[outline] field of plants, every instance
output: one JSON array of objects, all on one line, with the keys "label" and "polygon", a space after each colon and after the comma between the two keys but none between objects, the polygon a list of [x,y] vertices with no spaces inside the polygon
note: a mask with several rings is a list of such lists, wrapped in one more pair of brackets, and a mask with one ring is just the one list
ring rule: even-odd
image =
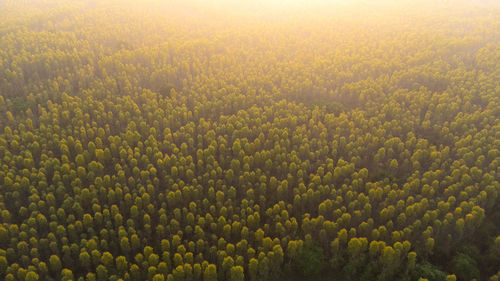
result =
[{"label": "field of plants", "polygon": [[446,281],[500,281],[500,7],[460,6],[439,3],[430,11],[405,12],[397,11],[342,13],[264,19],[204,13],[184,7],[172,12],[167,5],[136,5],[126,1],[38,0],[30,1],[0,1],[0,281],[64,280],[85,281],[279,281],[283,280],[382,281]]}]

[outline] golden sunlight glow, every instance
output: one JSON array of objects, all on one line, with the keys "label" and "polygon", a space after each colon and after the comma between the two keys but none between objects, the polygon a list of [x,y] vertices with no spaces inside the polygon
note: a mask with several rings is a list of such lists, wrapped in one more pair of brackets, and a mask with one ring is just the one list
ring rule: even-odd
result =
[{"label": "golden sunlight glow", "polygon": [[[174,13],[182,11],[188,14],[193,14],[201,13],[205,15],[214,14],[225,16],[240,16],[258,18],[264,16],[269,16],[273,19],[279,19],[288,16],[292,17],[310,15],[317,17],[345,16],[358,15],[378,16],[385,15],[389,12],[403,13],[412,12],[429,7],[433,10],[441,4],[449,4],[450,0],[380,0],[376,1],[368,0],[166,0],[146,0],[140,1],[128,0],[131,2],[145,7],[152,3]],[[119,1],[117,5],[123,5],[123,1]],[[454,3],[462,1],[458,0]]]}]

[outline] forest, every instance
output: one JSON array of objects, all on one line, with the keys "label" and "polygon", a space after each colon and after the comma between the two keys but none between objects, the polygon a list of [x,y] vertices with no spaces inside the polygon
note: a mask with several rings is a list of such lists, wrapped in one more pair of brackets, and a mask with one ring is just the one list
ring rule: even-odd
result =
[{"label": "forest", "polygon": [[0,0],[0,280],[11,281],[283,281],[500,281],[500,3],[493,1],[427,1],[403,0],[401,6],[331,4],[312,10],[274,6],[264,13],[244,6],[230,13],[214,5],[199,7],[197,1],[67,0]]}]

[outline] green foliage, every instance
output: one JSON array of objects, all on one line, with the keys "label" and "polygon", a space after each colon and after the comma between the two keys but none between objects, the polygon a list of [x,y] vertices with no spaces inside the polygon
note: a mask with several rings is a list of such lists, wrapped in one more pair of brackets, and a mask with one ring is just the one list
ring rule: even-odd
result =
[{"label": "green foliage", "polygon": [[422,264],[416,264],[415,268],[412,273],[412,279],[424,278],[430,281],[445,281],[446,279],[447,274],[441,270],[434,266],[428,263],[424,263]]},{"label": "green foliage", "polygon": [[12,111],[15,113],[21,113],[25,112],[28,108],[29,107],[24,98],[22,97],[16,97],[12,99]]},{"label": "green foliage", "polygon": [[457,256],[455,256],[451,262],[452,270],[456,275],[459,280],[469,280],[478,279],[480,276],[478,267],[476,261],[468,255],[460,252]]},{"label": "green foliage", "polygon": [[297,259],[297,266],[301,275],[308,278],[320,276],[326,265],[326,258],[322,248],[314,245],[309,245],[311,246],[304,247],[300,252]]}]

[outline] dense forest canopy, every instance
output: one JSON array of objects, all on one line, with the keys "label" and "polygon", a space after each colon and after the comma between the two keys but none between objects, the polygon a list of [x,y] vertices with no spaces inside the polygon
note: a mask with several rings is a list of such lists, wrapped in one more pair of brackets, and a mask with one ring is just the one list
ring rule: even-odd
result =
[{"label": "dense forest canopy", "polygon": [[494,1],[379,1],[254,1],[125,1],[36,0],[30,1],[0,1],[0,281],[59,280],[92,281],[117,280],[188,281],[372,280],[443,281],[500,280],[500,5]]}]

